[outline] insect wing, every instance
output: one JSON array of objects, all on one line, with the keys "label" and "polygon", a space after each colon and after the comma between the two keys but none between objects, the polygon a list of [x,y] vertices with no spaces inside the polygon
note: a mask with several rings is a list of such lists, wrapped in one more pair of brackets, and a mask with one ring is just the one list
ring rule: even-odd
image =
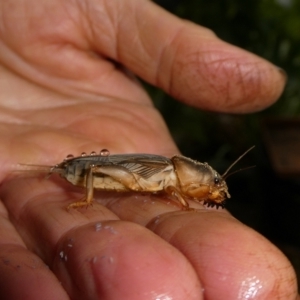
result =
[{"label": "insect wing", "polygon": [[145,179],[147,179],[163,171],[168,167],[172,166],[171,160],[165,157],[157,155],[141,154],[126,154],[124,155],[112,155],[107,158],[111,164],[124,167],[126,169],[130,172],[138,175]]},{"label": "insect wing", "polygon": [[77,157],[67,162],[70,173],[75,173],[75,169],[79,165],[81,165],[82,172],[86,172],[90,165],[99,166],[117,166],[125,168],[128,172],[133,173],[143,178],[147,179],[161,172],[167,168],[173,167],[171,160],[163,156],[158,155],[144,154],[118,154],[116,155],[102,156],[98,155],[81,157]]}]

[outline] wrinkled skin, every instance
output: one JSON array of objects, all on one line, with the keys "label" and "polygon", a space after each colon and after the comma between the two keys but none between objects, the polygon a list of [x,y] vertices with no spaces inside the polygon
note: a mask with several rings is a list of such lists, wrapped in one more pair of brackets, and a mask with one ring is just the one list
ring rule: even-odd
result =
[{"label": "wrinkled skin", "polygon": [[208,209],[196,203],[190,204],[199,211],[192,212],[180,211],[177,205],[155,196],[107,194],[98,196],[103,200],[87,209],[65,210],[66,205],[81,197],[82,193],[54,176],[49,180],[35,177],[9,176],[19,162],[52,165],[61,161],[69,153],[76,154],[107,148],[113,153],[146,152],[169,156],[179,153],[160,115],[153,107],[150,99],[132,74],[136,74],[145,80],[163,89],[178,99],[199,108],[225,112],[244,113],[262,109],[272,104],[282,92],[285,80],[284,75],[274,66],[262,59],[219,40],[211,31],[170,15],[150,2],[143,0],[87,0],[79,1],[65,0],[5,0],[0,3],[0,59],[1,63],[0,156],[1,176],[0,259],[0,299],[214,299],[293,299],[297,298],[295,274],[289,262],[277,248],[259,234],[236,220],[225,210]]}]

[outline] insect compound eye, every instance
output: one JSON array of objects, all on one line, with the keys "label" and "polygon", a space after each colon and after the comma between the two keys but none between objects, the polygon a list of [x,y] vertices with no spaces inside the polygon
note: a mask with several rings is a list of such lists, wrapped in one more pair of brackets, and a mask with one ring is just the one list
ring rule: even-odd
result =
[{"label": "insect compound eye", "polygon": [[220,183],[220,181],[219,177],[215,177],[214,180],[214,182],[216,185]]}]

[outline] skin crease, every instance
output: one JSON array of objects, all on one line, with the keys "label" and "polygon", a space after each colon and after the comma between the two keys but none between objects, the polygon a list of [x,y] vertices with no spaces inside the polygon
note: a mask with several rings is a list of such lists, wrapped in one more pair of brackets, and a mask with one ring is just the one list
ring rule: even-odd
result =
[{"label": "skin crease", "polygon": [[297,299],[297,287],[295,274],[289,262],[279,250],[263,237],[235,219],[225,210],[206,209],[201,204],[190,203],[200,211],[190,212],[180,211],[178,205],[158,196],[100,194],[91,208],[66,211],[65,207],[82,196],[82,191],[53,176],[49,181],[42,177],[11,174],[19,163],[50,165],[60,162],[69,152],[74,154],[107,148],[112,153],[155,153],[169,156],[179,152],[155,107],[132,73],[157,86],[184,102],[202,109],[224,112],[247,113],[262,109],[275,102],[284,88],[285,76],[275,66],[260,58],[219,40],[210,30],[179,19],[146,0],[109,1],[7,0],[0,3],[0,165],[1,169],[0,204],[0,283],[1,299],[214,299]]}]

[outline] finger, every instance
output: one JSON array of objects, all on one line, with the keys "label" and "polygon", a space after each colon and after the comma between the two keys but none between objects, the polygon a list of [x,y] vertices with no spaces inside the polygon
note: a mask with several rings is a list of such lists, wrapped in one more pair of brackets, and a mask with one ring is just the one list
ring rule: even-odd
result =
[{"label": "finger", "polygon": [[[198,204],[193,205],[199,210],[192,212],[176,211],[176,206],[165,201],[144,198],[140,197],[127,199],[119,198],[118,203],[111,201],[107,205],[122,219],[139,223],[146,226],[181,251],[193,265],[203,285],[205,299],[236,299],[245,298],[273,299],[277,298],[290,299],[295,299],[297,291],[296,277],[291,265],[278,249],[260,235],[249,228],[243,225],[224,210],[207,209]],[[156,208],[156,217],[154,212]]]},{"label": "finger", "polygon": [[[56,105],[61,107],[63,102],[77,102],[83,99],[100,102],[104,102],[111,97],[147,105],[151,104],[150,98],[130,71],[106,58],[90,42],[93,38],[93,34],[88,28],[91,21],[86,14],[86,1],[81,1],[77,3],[73,1],[44,1],[38,3],[34,0],[22,1],[9,0],[1,4],[1,13],[0,20],[5,26],[0,27],[0,69],[2,77],[0,84],[2,92],[6,97],[13,98],[9,105],[19,108],[18,104],[23,106],[26,100],[26,107],[52,107]],[[108,23],[110,17],[103,14],[102,22],[108,26],[103,32],[103,38],[111,29]],[[105,10],[105,6],[101,1],[94,4],[88,3],[95,9],[101,11]],[[15,80],[18,88],[12,91],[6,82]],[[49,98],[53,92],[59,92],[62,98],[54,100]],[[68,101],[65,95],[72,96],[72,101]],[[40,97],[32,97],[32,92],[33,92]],[[15,9],[11,10],[12,5]],[[42,95],[46,92],[47,96]]]},{"label": "finger", "polygon": [[[46,262],[56,275],[72,299],[144,299],[166,297],[184,299],[201,299],[201,286],[193,269],[189,263],[180,252],[147,229],[136,224],[121,221],[111,212],[98,204],[85,209],[66,211],[65,207],[72,194],[63,192],[59,188],[54,192],[55,183],[48,182],[44,183],[33,180],[23,180],[17,179],[7,183],[0,193],[11,214],[11,218],[22,236],[28,248],[34,250]],[[190,280],[182,285],[182,274]],[[18,184],[18,193],[12,188]]]},{"label": "finger", "polygon": [[[73,2],[45,2],[36,10],[30,10],[31,1],[24,1],[11,12],[9,1],[3,5],[5,20],[5,31],[1,32],[3,41],[0,45],[1,52],[0,59],[10,69],[42,85],[60,90],[65,93],[99,101],[113,95],[122,99],[149,103],[149,99],[142,89],[109,61],[102,59],[106,57],[123,64],[147,81],[162,88],[176,98],[204,109],[227,112],[248,112],[262,109],[273,103],[281,94],[285,81],[284,73],[268,62],[254,55],[219,40],[211,31],[175,17],[149,1],[132,0],[107,2],[89,1],[89,6],[82,0],[76,7]],[[19,22],[20,10],[26,11],[26,17]],[[32,23],[40,25],[32,27]],[[115,88],[117,82],[119,88]]]},{"label": "finger", "polygon": [[112,29],[108,35],[103,35],[104,28],[107,28],[108,22],[103,22],[103,15],[99,15],[94,5],[88,12],[88,18],[92,20],[91,30],[95,36],[93,42],[100,53],[120,62],[147,81],[162,88],[176,98],[180,99],[189,104],[209,110],[228,112],[247,112],[260,110],[272,104],[281,94],[286,80],[284,72],[265,60],[222,41],[207,29],[179,19],[165,11],[149,1],[132,0],[124,2],[116,2],[106,6],[105,13],[109,16]]},{"label": "finger", "polygon": [[0,250],[0,256],[1,260],[0,269],[0,275],[1,279],[0,284],[0,295],[1,299],[56,299],[70,299],[63,289],[60,283],[44,262],[40,258],[29,251],[12,225],[9,221],[7,212],[1,201],[0,203],[0,239],[1,243]]},{"label": "finger", "polygon": [[196,212],[191,214],[181,213],[171,218],[162,218],[155,224],[149,224],[149,228],[176,247],[191,261],[203,283],[208,299],[227,299],[250,298],[273,299],[277,298],[296,299],[297,287],[295,273],[290,263],[278,249],[256,232],[243,225],[225,212],[208,211],[202,210],[203,213]]}]

